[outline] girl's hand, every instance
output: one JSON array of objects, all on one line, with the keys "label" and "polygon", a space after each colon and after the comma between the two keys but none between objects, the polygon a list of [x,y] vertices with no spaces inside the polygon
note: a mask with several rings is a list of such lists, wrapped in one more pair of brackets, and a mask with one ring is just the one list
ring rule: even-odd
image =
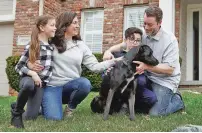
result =
[{"label": "girl's hand", "polygon": [[34,80],[35,84],[36,85],[40,87],[41,89],[42,85],[42,82],[40,78],[37,73],[36,73],[32,75],[32,79]]}]

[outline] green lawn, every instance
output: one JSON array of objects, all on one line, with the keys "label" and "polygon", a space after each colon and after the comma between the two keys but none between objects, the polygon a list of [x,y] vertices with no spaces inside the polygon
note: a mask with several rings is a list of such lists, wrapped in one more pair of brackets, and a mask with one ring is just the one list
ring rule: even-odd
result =
[{"label": "green lawn", "polygon": [[201,94],[195,94],[188,92],[183,92],[183,98],[185,102],[187,114],[177,113],[169,116],[163,117],[147,117],[143,115],[137,114],[135,121],[130,121],[126,115],[115,114],[111,116],[110,115],[108,120],[104,121],[102,115],[92,113],[89,106],[92,99],[98,93],[90,93],[88,97],[80,104],[75,112],[73,117],[69,118],[65,118],[61,121],[57,121],[45,120],[42,116],[38,117],[35,121],[24,121],[25,129],[17,129],[10,126],[10,103],[15,101],[16,97],[0,97],[0,132],[4,132],[23,131],[43,132],[45,131],[50,132],[54,131],[55,132],[59,132],[63,131],[66,132],[70,132],[78,131],[76,132],[84,131],[82,132],[91,131],[93,132],[98,131],[125,131],[125,132],[129,131],[136,132],[134,131],[143,132],[145,131],[150,132],[157,131],[155,132],[166,131],[170,131],[174,129],[179,126],[187,124],[202,125],[202,98]]}]

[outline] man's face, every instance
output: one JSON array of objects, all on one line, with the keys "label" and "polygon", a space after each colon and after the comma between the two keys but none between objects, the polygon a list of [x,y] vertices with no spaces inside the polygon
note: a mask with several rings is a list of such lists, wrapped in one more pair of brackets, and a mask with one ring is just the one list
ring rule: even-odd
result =
[{"label": "man's face", "polygon": [[161,22],[157,22],[155,17],[147,17],[146,12],[144,15],[144,27],[145,31],[148,36],[155,36],[157,33],[161,25]]},{"label": "man's face", "polygon": [[141,39],[141,35],[137,33],[134,33],[134,34],[130,36],[130,37],[126,39],[127,49],[127,50],[131,50],[130,49],[139,45],[140,45]]}]

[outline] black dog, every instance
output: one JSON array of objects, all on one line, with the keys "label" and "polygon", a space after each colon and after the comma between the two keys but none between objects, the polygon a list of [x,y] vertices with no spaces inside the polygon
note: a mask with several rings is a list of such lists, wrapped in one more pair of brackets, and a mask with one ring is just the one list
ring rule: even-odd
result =
[{"label": "black dog", "polygon": [[146,64],[154,66],[158,64],[158,60],[152,55],[153,52],[149,46],[145,45],[141,45],[141,46],[132,49],[124,56],[123,60],[117,62],[113,69],[105,76],[101,85],[100,94],[100,96],[95,97],[91,103],[91,108],[93,112],[102,113],[104,112],[104,119],[107,119],[109,113],[111,114],[114,112],[119,112],[123,103],[129,103],[130,119],[133,120],[134,118],[134,113],[135,95],[137,84],[137,80],[134,74],[136,71],[136,64],[131,61],[140,61],[146,63]]}]

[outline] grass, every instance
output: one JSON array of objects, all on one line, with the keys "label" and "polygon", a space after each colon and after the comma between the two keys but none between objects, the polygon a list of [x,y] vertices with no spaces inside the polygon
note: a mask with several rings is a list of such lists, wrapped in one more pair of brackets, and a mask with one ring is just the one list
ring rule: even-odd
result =
[{"label": "grass", "polygon": [[130,121],[126,115],[115,114],[109,117],[109,119],[105,121],[103,119],[103,115],[97,114],[92,113],[90,107],[90,103],[93,98],[98,93],[90,93],[88,97],[79,105],[77,109],[74,113],[73,117],[69,118],[65,118],[61,121],[57,121],[45,120],[41,115],[34,121],[32,120],[24,122],[25,129],[17,129],[10,126],[10,103],[15,101],[16,97],[0,97],[0,132],[8,132],[6,131],[12,132],[16,131],[37,132],[78,132],[82,131],[83,132],[91,131],[92,132],[101,131],[106,132],[104,131],[125,132],[145,132],[143,131],[151,132],[155,131],[156,132],[160,132],[162,131],[167,132],[172,130],[179,126],[187,124],[202,125],[202,120],[201,122],[202,114],[202,98],[201,94],[196,94],[188,92],[183,92],[183,98],[185,102],[187,114],[177,113],[164,117],[147,117],[141,114],[136,114],[136,118],[135,121]]}]

